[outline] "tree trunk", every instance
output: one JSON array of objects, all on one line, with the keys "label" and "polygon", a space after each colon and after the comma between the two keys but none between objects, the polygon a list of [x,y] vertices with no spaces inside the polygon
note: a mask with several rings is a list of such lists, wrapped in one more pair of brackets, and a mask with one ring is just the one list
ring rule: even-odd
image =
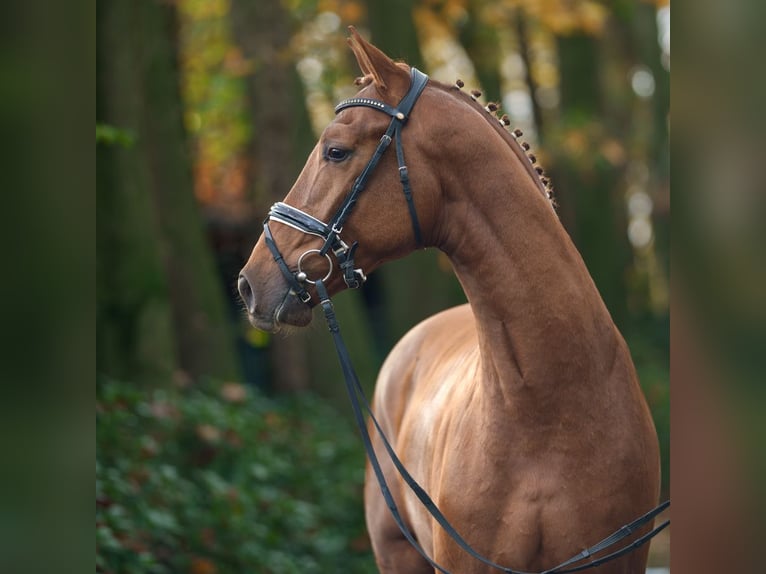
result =
[{"label": "tree trunk", "polygon": [[502,90],[500,73],[501,55],[497,28],[486,24],[479,15],[484,3],[476,0],[471,0],[467,7],[469,17],[460,29],[459,40],[464,47],[475,67],[477,77],[484,92],[484,101],[502,102]]},{"label": "tree trunk", "polygon": [[[152,0],[103,0],[99,5],[97,121],[128,129],[136,135],[135,145],[127,149],[99,149],[99,308],[104,311],[98,323],[106,329],[98,335],[103,347],[104,370],[112,371],[110,355],[123,354],[120,376],[141,377],[144,370],[163,376],[176,365],[189,377],[212,376],[219,378],[238,378],[232,335],[226,319],[221,290],[204,236],[193,190],[187,143],[183,127],[176,56],[176,12],[173,4]],[[176,361],[167,358],[175,354]]]},{"label": "tree trunk", "polygon": [[601,50],[609,50],[608,44],[600,45],[594,37],[579,33],[558,38],[558,50],[560,66],[561,112],[562,122],[568,132],[578,132],[585,143],[584,158],[572,158],[558,149],[554,184],[562,192],[556,195],[561,206],[562,220],[580,251],[593,278],[608,308],[617,324],[622,326],[626,318],[626,296],[625,273],[630,260],[630,251],[626,234],[626,221],[619,179],[622,167],[614,165],[603,153],[604,138],[610,133],[600,70],[603,63]]},{"label": "tree trunk", "polygon": [[423,60],[420,52],[417,34],[414,24],[413,15],[414,0],[367,0],[368,18],[371,33],[374,44],[394,60],[400,59],[419,69],[423,70]]},{"label": "tree trunk", "polygon": [[[279,0],[232,0],[231,14],[234,37],[246,59],[252,62],[255,71],[247,77],[247,92],[251,117],[255,127],[249,149],[253,197],[259,218],[265,215],[273,202],[281,200],[289,191],[314,143],[300,81],[290,51],[290,27],[289,16]],[[307,389],[310,384],[307,344],[307,333],[300,332],[287,337],[272,337],[269,345],[273,390],[283,392]]]}]

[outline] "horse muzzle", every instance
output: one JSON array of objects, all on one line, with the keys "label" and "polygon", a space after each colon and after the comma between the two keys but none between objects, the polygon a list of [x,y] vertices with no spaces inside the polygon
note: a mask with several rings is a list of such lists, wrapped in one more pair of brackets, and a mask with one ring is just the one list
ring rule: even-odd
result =
[{"label": "horse muzzle", "polygon": [[291,289],[282,281],[280,276],[265,277],[259,276],[256,280],[245,266],[240,273],[237,282],[237,289],[244,304],[249,322],[256,328],[270,332],[277,332],[282,326],[303,327],[309,324],[312,318],[312,304],[301,301]]}]

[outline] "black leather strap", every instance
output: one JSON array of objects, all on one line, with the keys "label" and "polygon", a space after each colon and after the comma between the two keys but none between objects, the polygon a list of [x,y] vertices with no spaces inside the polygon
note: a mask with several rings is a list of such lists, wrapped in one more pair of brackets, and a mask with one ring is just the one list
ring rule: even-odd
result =
[{"label": "black leather strap", "polygon": [[354,256],[355,252],[358,247],[358,242],[354,242],[345,253],[338,255],[339,262],[339,266],[343,274],[344,281],[350,289],[359,288],[366,278],[361,270],[354,267]]},{"label": "black leather strap", "polygon": [[360,194],[364,189],[370,176],[390,144],[392,140],[392,135],[394,128],[394,121],[393,119],[386,133],[382,136],[374,153],[361,173],[356,179],[351,191],[346,198],[334,216],[329,224],[331,230],[321,251],[325,253],[330,249],[332,241],[338,236],[357,201]]},{"label": "black leather strap", "polygon": [[428,76],[412,66],[411,71],[411,85],[408,92],[400,102],[397,107],[397,111],[403,113],[405,117],[403,121],[406,121],[413,110],[414,106],[428,82]]},{"label": "black leather strap", "polygon": [[407,203],[416,242],[419,247],[423,245],[422,234],[417,212],[415,207],[409,180],[409,172],[404,160],[403,147],[401,137],[401,128],[399,126],[395,135],[397,160],[399,167],[399,173],[404,195]]},{"label": "black leather strap", "polygon": [[579,554],[550,570],[550,572],[556,571],[561,572],[560,569],[587,558],[608,548],[634,532],[639,528],[653,519],[671,505],[669,501],[666,501],[661,504],[642,516],[612,534]]},{"label": "black leather strap", "polygon": [[388,114],[392,119],[374,154],[363,171],[357,179],[351,191],[331,222],[331,227],[341,229],[378,162],[393,139],[396,141],[396,153],[402,187],[409,211],[417,246],[423,247],[422,234],[410,186],[408,170],[405,163],[401,136],[402,128],[408,119],[418,99],[428,82],[428,76],[413,67],[411,71],[411,84],[407,93],[395,108],[381,101],[367,98],[352,98],[344,101],[337,105],[335,109],[336,114],[350,107],[368,107]]},{"label": "black leather strap", "polygon": [[596,567],[625,555],[636,549],[649,541],[661,531],[665,529],[670,524],[670,520],[666,520],[658,526],[646,534],[640,537],[633,542],[625,546],[614,552],[585,564],[571,568],[562,570],[561,564],[553,569],[542,572],[541,574],[567,574],[581,571]]},{"label": "black leather strap", "polygon": [[296,294],[302,302],[307,303],[311,300],[311,296],[306,290],[304,286],[299,282],[294,274],[290,270],[283,257],[277,247],[270,230],[268,219],[263,223],[264,233],[264,238],[267,246],[272,254],[273,258],[284,277],[290,286],[292,291]]}]

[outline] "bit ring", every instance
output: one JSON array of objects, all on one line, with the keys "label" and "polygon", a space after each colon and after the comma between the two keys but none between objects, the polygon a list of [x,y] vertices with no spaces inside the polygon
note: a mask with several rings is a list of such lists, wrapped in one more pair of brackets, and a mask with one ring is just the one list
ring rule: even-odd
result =
[{"label": "bit ring", "polygon": [[[296,277],[303,276],[300,278],[310,284],[314,285],[318,279],[314,280],[309,279],[306,273],[302,270],[301,265],[304,259],[307,255],[315,253],[319,255],[323,255],[319,249],[309,249],[300,256],[297,263],[297,269]],[[323,254],[327,261],[329,269],[326,275],[321,279],[324,283],[331,276],[333,269],[332,259],[328,253]]]}]

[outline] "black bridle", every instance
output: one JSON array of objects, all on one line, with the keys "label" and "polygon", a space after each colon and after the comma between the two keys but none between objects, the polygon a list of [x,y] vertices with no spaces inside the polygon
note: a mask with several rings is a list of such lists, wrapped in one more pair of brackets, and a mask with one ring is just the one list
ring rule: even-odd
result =
[{"label": "black bridle", "polygon": [[[363,270],[354,266],[354,256],[358,243],[347,245],[340,237],[344,225],[379,161],[393,140],[395,144],[400,179],[407,204],[417,245],[422,247],[422,234],[412,195],[408,170],[404,158],[401,134],[413,108],[428,81],[428,76],[413,67],[411,71],[411,84],[407,93],[395,108],[379,100],[356,97],[342,101],[335,109],[336,114],[350,107],[366,107],[385,113],[391,117],[389,127],[381,138],[373,155],[355,181],[351,190],[329,223],[325,223],[301,210],[282,202],[275,203],[271,208],[263,225],[265,242],[292,290],[302,302],[308,303],[312,297],[305,288],[305,283],[315,284],[316,280],[309,279],[301,267],[303,261],[310,253],[326,258],[329,270],[322,280],[326,281],[333,272],[333,263],[329,253],[334,253],[346,284],[350,288],[358,288],[366,279]],[[270,221],[275,221],[324,240],[322,248],[308,250],[299,257],[296,271],[292,272],[284,260],[274,240],[269,225]]]},{"label": "black bridle", "polygon": [[[359,288],[366,278],[362,270],[354,267],[354,254],[358,244],[347,245],[340,237],[344,224],[373,171],[392,140],[396,142],[396,149],[400,178],[407,203],[417,244],[422,247],[422,235],[410,188],[408,171],[405,165],[401,139],[401,132],[417,100],[428,81],[429,77],[412,67],[410,89],[395,109],[382,101],[365,98],[351,98],[340,103],[335,109],[336,114],[347,108],[362,106],[382,111],[392,118],[374,153],[330,223],[326,223],[298,209],[281,202],[274,203],[264,223],[264,236],[266,244],[292,291],[302,302],[309,303],[311,296],[306,289],[305,283],[314,284],[330,331],[333,337],[354,414],[369,460],[385,501],[402,534],[432,567],[445,574],[451,574],[432,559],[420,545],[402,518],[379,463],[365,420],[366,413],[378,433],[389,457],[404,481],[430,514],[462,549],[477,560],[506,574],[527,574],[500,565],[480,554],[468,544],[449,522],[427,493],[410,474],[396,454],[373,413],[354,369],[343,339],[325,283],[332,273],[333,263],[329,251],[335,255],[347,286],[351,288]],[[541,574],[567,574],[595,567],[624,555],[644,544],[670,524],[668,520],[621,548],[598,558],[594,556],[612,547],[652,520],[669,506],[670,502],[666,501],[594,545]],[[305,233],[322,238],[325,244],[319,249],[308,249],[298,259],[296,272],[291,271],[277,247],[269,226],[270,221],[276,221]],[[325,277],[311,280],[301,268],[301,263],[306,256],[314,253],[327,259],[329,268]],[[591,559],[586,564],[574,565],[586,559]]]}]

